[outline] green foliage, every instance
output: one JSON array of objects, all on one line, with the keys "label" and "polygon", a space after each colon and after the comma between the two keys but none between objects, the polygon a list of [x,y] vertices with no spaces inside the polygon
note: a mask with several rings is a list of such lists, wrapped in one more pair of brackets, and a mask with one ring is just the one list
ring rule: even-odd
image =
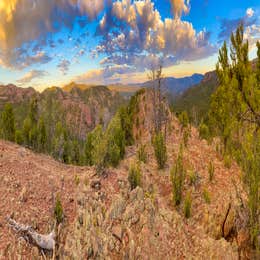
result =
[{"label": "green foliage", "polygon": [[141,144],[138,149],[137,153],[138,159],[139,161],[145,163],[147,162],[147,158],[146,145]]},{"label": "green foliage", "polygon": [[45,125],[44,120],[43,118],[40,118],[38,125],[38,150],[42,152],[44,152],[46,148],[47,140],[47,136],[46,129]]},{"label": "green foliage", "polygon": [[57,224],[60,224],[63,220],[63,209],[59,195],[58,195],[56,199],[54,211],[54,216],[57,222]]},{"label": "green foliage", "polygon": [[128,175],[128,180],[130,184],[131,190],[135,189],[137,186],[141,186],[141,181],[142,173],[141,175],[140,165],[137,163],[133,164],[130,167]]},{"label": "green foliage", "polygon": [[80,164],[80,153],[79,142],[77,140],[73,140],[71,146],[71,150],[70,155],[71,159],[71,163],[78,165]]},{"label": "green foliage", "polygon": [[248,187],[248,199],[249,215],[250,219],[249,219],[251,239],[252,245],[259,251],[259,237],[258,239],[260,228],[259,218],[260,212],[260,193],[259,189],[260,185],[260,133],[257,135],[248,138],[252,138],[252,140],[248,140],[247,145],[244,146],[243,149],[242,166],[245,173],[244,179]]},{"label": "green foliage", "polygon": [[155,156],[157,161],[158,167],[159,169],[163,169],[167,160],[167,151],[165,139],[163,134],[161,133],[163,132],[159,132],[159,133],[154,135],[153,139],[153,143],[152,143],[154,148]]},{"label": "green foliage", "polygon": [[196,185],[198,183],[199,179],[199,173],[196,171],[192,170],[191,172],[190,170],[188,177],[189,175],[189,184],[192,185]]},{"label": "green foliage", "polygon": [[221,137],[224,147],[224,161],[225,165],[229,166],[230,158],[234,157],[243,167],[246,177],[244,178],[248,188],[248,193],[249,201],[248,205],[250,216],[250,225],[252,245],[256,247],[259,242],[256,237],[259,232],[259,225],[258,221],[259,211],[259,198],[260,188],[259,181],[260,177],[259,166],[259,152],[255,146],[259,145],[260,116],[259,112],[260,108],[260,43],[256,44],[258,58],[255,70],[253,70],[249,60],[249,46],[248,41],[244,40],[244,33],[242,25],[237,28],[236,32],[231,34],[231,43],[229,53],[226,42],[219,52],[219,60],[216,67],[218,78],[220,85],[215,93],[212,97],[209,115],[209,121],[212,131]]},{"label": "green foliage", "polygon": [[211,200],[210,195],[207,189],[204,189],[203,192],[203,197],[206,203],[209,204],[211,203]]},{"label": "green foliage", "polygon": [[3,111],[1,115],[1,124],[2,132],[1,134],[3,138],[10,141],[14,141],[15,137],[15,120],[13,110],[13,108],[11,104],[6,104]]},{"label": "green foliage", "polygon": [[231,166],[231,156],[229,154],[225,154],[224,157],[224,165],[226,168],[230,168]]},{"label": "green foliage", "polygon": [[84,149],[85,153],[85,163],[88,165],[92,166],[93,164],[93,157],[92,153],[94,149],[93,142],[94,137],[92,132],[88,133],[87,135]]},{"label": "green foliage", "polygon": [[15,133],[15,142],[20,145],[24,144],[23,143],[23,134],[21,130],[16,130]]},{"label": "green foliage", "polygon": [[189,146],[188,145],[188,141],[191,134],[190,133],[190,129],[189,128],[185,128],[183,132],[183,142],[185,147]]},{"label": "green foliage", "polygon": [[178,117],[183,130],[185,128],[188,127],[189,123],[189,119],[188,115],[186,111],[184,111],[180,113]]},{"label": "green foliage", "polygon": [[125,142],[126,144],[125,136],[125,132],[121,125],[121,121],[119,115],[117,114],[111,121],[107,129],[105,134],[105,138],[107,139],[108,146],[107,157],[108,163],[113,166],[117,166],[120,160],[124,157],[125,151]]},{"label": "green foliage", "polygon": [[192,202],[191,195],[192,194],[188,193],[185,198],[184,203],[184,214],[185,218],[190,218],[191,214],[191,206]]},{"label": "green foliage", "polygon": [[185,177],[186,174],[184,169],[183,162],[182,147],[180,147],[180,148],[177,160],[172,168],[170,173],[172,185],[173,200],[175,205],[177,206],[181,203],[182,197],[182,193]]},{"label": "green foliage", "polygon": [[201,139],[203,139],[208,140],[210,136],[209,128],[206,124],[202,122],[199,127],[199,135]]},{"label": "green foliage", "polygon": [[31,121],[28,117],[24,120],[22,130],[24,142],[26,146],[29,146],[30,144],[30,135],[31,125]]},{"label": "green foliage", "polygon": [[214,165],[211,160],[208,166],[209,181],[212,182],[214,177],[214,173],[215,169],[214,170]]}]

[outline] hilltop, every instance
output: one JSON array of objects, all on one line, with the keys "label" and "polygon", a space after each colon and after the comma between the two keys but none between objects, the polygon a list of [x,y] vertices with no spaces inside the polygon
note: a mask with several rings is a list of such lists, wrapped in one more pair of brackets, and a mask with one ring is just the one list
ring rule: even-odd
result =
[{"label": "hilltop", "polygon": [[[241,203],[247,200],[241,180],[241,170],[234,161],[229,168],[225,167],[223,157],[214,149],[218,142],[216,139],[210,146],[205,140],[201,140],[197,130],[192,127],[188,145],[183,152],[183,163],[187,172],[184,183],[183,196],[190,194],[192,201],[190,218],[185,218],[183,211],[184,203],[177,207],[173,206],[170,172],[172,165],[176,162],[179,149],[183,139],[183,132],[182,127],[176,117],[171,113],[169,120],[169,131],[167,131],[167,153],[168,159],[165,169],[158,170],[150,140],[151,113],[149,108],[150,92],[146,91],[139,94],[136,98],[137,111],[134,116],[135,145],[127,147],[125,157],[116,168],[108,168],[105,175],[97,176],[94,167],[83,167],[64,165],[45,155],[34,153],[17,145],[3,141],[0,142],[0,175],[2,180],[0,184],[1,206],[0,227],[5,235],[0,238],[0,246],[2,257],[9,257],[21,255],[28,257],[38,257],[41,253],[26,243],[15,239],[13,233],[9,232],[5,220],[6,216],[11,215],[18,222],[31,225],[41,233],[47,233],[52,229],[53,221],[54,198],[60,193],[65,215],[65,221],[60,228],[58,240],[59,246],[57,253],[62,258],[87,259],[107,258],[120,259],[126,257],[130,259],[146,259],[149,254],[149,259],[196,258],[233,259],[250,257],[247,250],[248,242],[245,213]],[[138,156],[138,151],[140,143],[145,144],[148,158],[146,163],[141,163],[140,168],[142,173],[141,186],[131,190],[128,180],[128,173],[131,165],[136,163]],[[215,167],[213,182],[209,180],[208,167],[211,161]],[[137,118],[142,119],[137,125]]]}]

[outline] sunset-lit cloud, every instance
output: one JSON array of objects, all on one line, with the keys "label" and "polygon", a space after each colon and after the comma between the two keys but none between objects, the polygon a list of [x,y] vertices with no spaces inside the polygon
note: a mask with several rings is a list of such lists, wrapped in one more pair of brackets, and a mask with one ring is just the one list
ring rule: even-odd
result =
[{"label": "sunset-lit cloud", "polygon": [[[0,0],[0,80],[4,82],[16,81],[20,84],[33,83],[42,86],[50,84],[55,84],[59,85],[75,79],[86,82],[99,82],[103,84],[122,82],[144,80],[148,69],[152,66],[162,64],[168,76],[172,75],[193,74],[199,68],[203,71],[207,71],[206,66],[201,66],[204,60],[210,60],[208,70],[214,69],[217,51],[224,40],[228,40],[231,34],[242,21],[245,27],[245,39],[249,40],[250,50],[255,48],[255,43],[260,37],[260,6],[257,0],[250,1],[250,7],[246,2],[238,3],[234,0],[230,1],[219,0],[218,4],[208,1],[202,9],[195,1],[183,0],[74,0]],[[47,71],[49,75],[38,73],[36,71]],[[203,16],[207,22],[197,18]],[[236,6],[238,11],[233,11]]]}]

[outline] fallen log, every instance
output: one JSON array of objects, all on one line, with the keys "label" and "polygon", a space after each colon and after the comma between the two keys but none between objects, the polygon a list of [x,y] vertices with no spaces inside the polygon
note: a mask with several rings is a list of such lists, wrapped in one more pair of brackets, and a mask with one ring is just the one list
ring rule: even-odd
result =
[{"label": "fallen log", "polygon": [[54,229],[50,234],[44,235],[38,233],[30,226],[25,225],[18,223],[14,220],[8,216],[7,221],[8,225],[17,233],[17,235],[23,238],[29,243],[35,245],[41,249],[44,250],[54,251],[55,249],[55,233]]}]

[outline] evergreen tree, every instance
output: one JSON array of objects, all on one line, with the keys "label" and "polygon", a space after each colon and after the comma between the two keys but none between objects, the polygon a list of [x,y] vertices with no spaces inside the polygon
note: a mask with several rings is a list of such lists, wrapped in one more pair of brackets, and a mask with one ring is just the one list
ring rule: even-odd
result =
[{"label": "evergreen tree", "polygon": [[5,106],[1,116],[2,134],[3,138],[10,141],[14,141],[15,139],[15,121],[14,116],[13,109],[12,105],[8,103]]},{"label": "evergreen tree", "polygon": [[158,167],[159,169],[163,169],[167,160],[167,151],[165,139],[162,133],[163,132],[158,132],[153,138],[153,144],[155,155],[157,161]]},{"label": "evergreen tree", "polygon": [[29,117],[28,117],[24,120],[23,124],[22,131],[24,142],[25,145],[28,146],[30,145],[30,135],[31,125],[31,121]]},{"label": "evergreen tree", "polygon": [[92,166],[93,164],[93,152],[94,148],[93,143],[93,135],[91,132],[87,134],[84,150],[85,150],[85,163],[88,165]]},{"label": "evergreen tree", "polygon": [[77,140],[73,140],[72,143],[71,151],[72,153],[71,158],[71,162],[74,164],[79,165],[80,161],[80,153],[79,142]]},{"label": "evergreen tree", "polygon": [[46,148],[47,138],[46,129],[44,121],[42,117],[41,117],[38,124],[38,147],[39,151],[44,152]]}]

